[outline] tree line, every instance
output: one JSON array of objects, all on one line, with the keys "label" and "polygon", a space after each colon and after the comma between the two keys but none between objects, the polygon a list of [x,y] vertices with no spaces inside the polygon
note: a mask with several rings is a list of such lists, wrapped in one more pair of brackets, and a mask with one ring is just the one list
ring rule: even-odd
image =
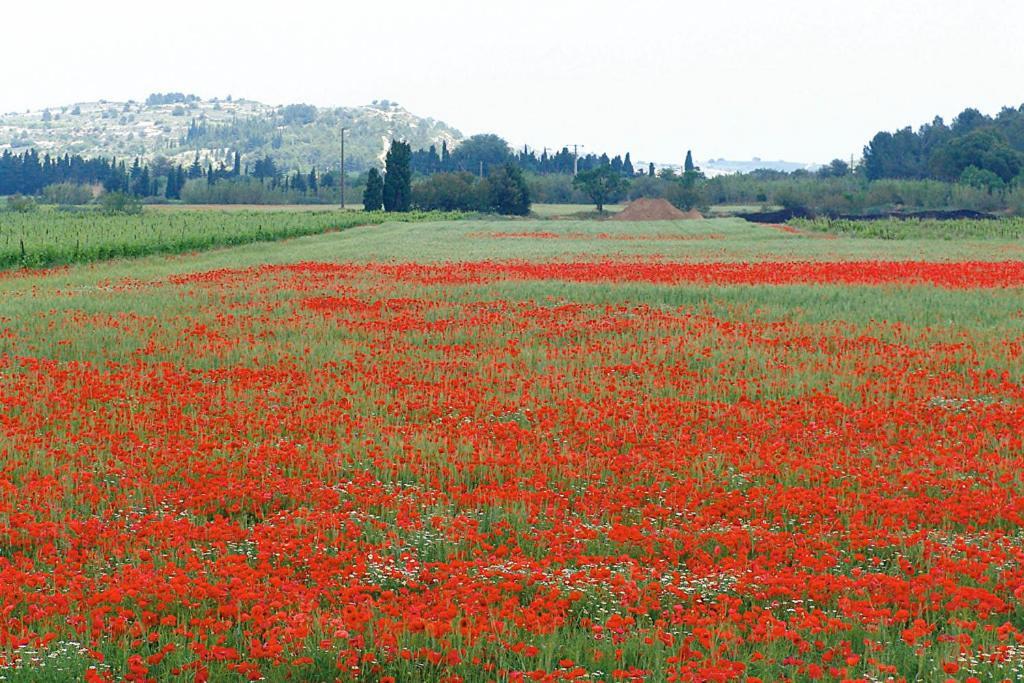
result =
[{"label": "tree line", "polygon": [[0,157],[0,195],[11,195],[15,194],[34,195],[39,194],[47,186],[62,183],[70,183],[82,185],[105,184],[126,175],[128,170],[123,161],[119,162],[115,159],[97,158],[87,159],[77,155],[67,155],[52,158],[49,154],[40,155],[34,148],[20,154],[15,154],[7,149]]},{"label": "tree line", "polygon": [[863,174],[868,180],[889,179],[938,180],[962,183],[996,191],[1021,183],[1024,169],[1024,105],[1018,108],[1005,107],[995,116],[988,116],[973,108],[964,109],[948,126],[940,116],[914,130],[910,126],[894,132],[878,132],[864,149]]},{"label": "tree line", "polygon": [[506,164],[513,164],[524,172],[541,175],[554,174],[572,175],[577,171],[584,171],[605,165],[624,177],[633,177],[637,172],[632,162],[630,153],[611,157],[606,153],[598,155],[588,154],[576,156],[567,146],[550,154],[546,148],[539,154],[525,146],[522,150],[513,151],[505,140],[495,134],[479,134],[462,141],[453,151],[448,150],[447,141],[443,141],[439,150],[436,145],[411,152],[411,170],[418,175],[427,176],[439,173],[463,172],[480,175],[485,175],[493,169]]},{"label": "tree line", "polygon": [[208,187],[227,181],[256,181],[269,190],[301,195],[317,196],[323,188],[331,188],[339,183],[334,171],[321,174],[318,170],[286,172],[279,170],[270,155],[257,160],[250,166],[247,162],[243,167],[240,152],[229,155],[231,163],[220,162],[215,166],[211,160],[203,164],[197,154],[190,165],[174,164],[160,157],[150,164],[136,158],[130,163],[123,159],[98,157],[88,159],[78,155],[51,156],[31,149],[18,155],[6,150],[0,157],[0,196],[17,194],[33,196],[42,194],[46,188],[57,185],[100,186],[108,193],[122,193],[142,199],[150,198],[181,199],[189,181],[204,182]]},{"label": "tree line", "polygon": [[364,211],[408,211],[413,208],[424,210],[473,211],[511,215],[528,215],[531,204],[531,193],[521,169],[513,163],[490,164],[486,178],[460,171],[434,173],[413,185],[413,153],[409,143],[393,140],[385,159],[384,174],[373,168],[368,171],[363,196]]}]

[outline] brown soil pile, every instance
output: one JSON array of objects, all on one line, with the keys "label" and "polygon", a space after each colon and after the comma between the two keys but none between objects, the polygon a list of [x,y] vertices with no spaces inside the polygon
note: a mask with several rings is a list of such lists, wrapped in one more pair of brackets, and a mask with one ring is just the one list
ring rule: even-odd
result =
[{"label": "brown soil pile", "polygon": [[687,212],[683,212],[664,199],[642,198],[631,202],[625,209],[614,216],[612,220],[629,221],[687,220],[703,219],[702,215],[694,209]]}]

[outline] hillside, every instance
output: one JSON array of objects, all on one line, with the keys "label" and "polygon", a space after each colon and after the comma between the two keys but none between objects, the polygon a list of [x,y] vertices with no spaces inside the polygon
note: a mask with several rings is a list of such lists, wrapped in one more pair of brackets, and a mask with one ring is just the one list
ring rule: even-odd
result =
[{"label": "hillside", "polygon": [[246,99],[204,99],[189,95],[172,94],[150,97],[146,102],[119,102],[103,100],[28,112],[0,114],[0,151],[20,152],[33,148],[50,155],[69,153],[87,157],[104,156],[155,158],[162,157],[188,165],[198,152],[202,161],[229,162],[228,155],[240,150],[246,163],[270,154],[282,169],[332,168],[338,165],[341,126],[346,127],[346,161],[349,171],[360,171],[380,163],[392,137],[408,140],[414,149],[445,142],[451,146],[462,139],[462,133],[442,122],[417,116],[387,99],[358,107],[317,108],[310,105],[273,106]]}]

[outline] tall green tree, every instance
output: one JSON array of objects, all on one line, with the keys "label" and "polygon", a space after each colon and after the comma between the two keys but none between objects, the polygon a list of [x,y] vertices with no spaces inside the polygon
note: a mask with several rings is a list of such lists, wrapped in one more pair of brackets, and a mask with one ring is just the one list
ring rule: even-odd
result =
[{"label": "tall green tree", "polygon": [[442,140],[442,147],[440,157],[440,171],[445,172],[451,170],[451,155],[448,149],[446,140]]},{"label": "tall green tree", "polygon": [[511,148],[505,140],[494,134],[478,134],[463,141],[452,154],[451,159],[456,168],[475,174],[480,172],[481,166],[486,175],[512,159]]},{"label": "tall green tree", "polygon": [[686,156],[684,164],[684,172],[692,172],[696,170],[692,155],[692,151],[688,150]]},{"label": "tall green tree", "polygon": [[531,204],[530,191],[522,172],[518,167],[511,163],[506,163],[493,171],[487,180],[489,203],[492,210],[500,214],[525,216],[529,213]]},{"label": "tall green tree", "polygon": [[165,198],[170,199],[180,199],[180,194],[185,182],[185,177],[183,168],[179,165],[176,167],[171,167],[167,174],[167,181],[165,191]]},{"label": "tall green tree", "polygon": [[383,207],[383,198],[384,182],[379,171],[375,168],[371,168],[368,173],[366,185],[363,195],[363,206],[365,211],[380,211]]},{"label": "tall green tree", "polygon": [[573,180],[573,186],[585,192],[594,202],[599,213],[603,213],[605,204],[619,197],[628,187],[629,181],[620,174],[616,172],[608,165],[600,165],[579,173]]},{"label": "tall green tree", "polygon": [[411,147],[407,142],[393,140],[385,159],[385,174],[383,190],[383,202],[384,210],[388,212],[404,212],[409,210],[411,205]]}]

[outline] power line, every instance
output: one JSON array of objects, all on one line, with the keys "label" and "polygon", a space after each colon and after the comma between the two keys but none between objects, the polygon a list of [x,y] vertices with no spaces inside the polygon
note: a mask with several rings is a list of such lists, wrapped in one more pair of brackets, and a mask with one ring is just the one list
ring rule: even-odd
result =
[{"label": "power line", "polygon": [[[578,161],[579,157],[578,152],[578,148],[586,146],[579,144],[572,144],[573,152],[573,174],[575,177],[578,173]],[[567,148],[570,145],[566,145]]]}]

